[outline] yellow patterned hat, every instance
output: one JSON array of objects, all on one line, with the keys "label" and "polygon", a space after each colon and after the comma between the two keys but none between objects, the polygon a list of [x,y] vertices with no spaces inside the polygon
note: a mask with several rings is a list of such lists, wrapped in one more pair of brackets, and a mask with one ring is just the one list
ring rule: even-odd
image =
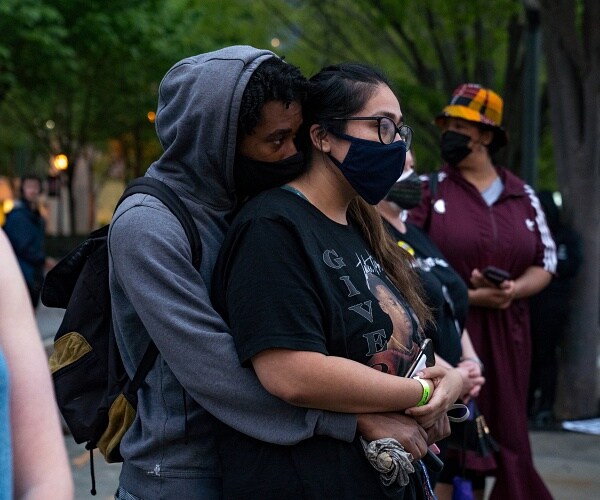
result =
[{"label": "yellow patterned hat", "polygon": [[450,117],[463,119],[472,122],[480,123],[492,128],[495,134],[494,143],[496,148],[506,145],[508,138],[506,132],[502,126],[503,102],[502,98],[496,93],[490,89],[485,88],[478,84],[467,83],[461,85],[455,89],[449,103],[435,119],[437,125],[439,126],[443,123],[444,119]]}]

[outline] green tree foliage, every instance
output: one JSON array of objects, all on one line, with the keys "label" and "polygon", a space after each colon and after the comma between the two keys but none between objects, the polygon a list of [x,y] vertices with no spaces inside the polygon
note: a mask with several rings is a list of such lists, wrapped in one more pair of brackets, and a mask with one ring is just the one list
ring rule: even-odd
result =
[{"label": "green tree foliage", "polygon": [[[194,16],[158,0],[150,0],[90,2],[86,0],[28,0],[24,2],[10,0],[11,5],[1,4],[10,11],[10,18],[0,17],[11,29],[0,31],[0,61],[3,71],[1,102],[3,136],[13,138],[13,143],[3,141],[7,148],[3,153],[4,158],[12,159],[11,151],[22,141],[33,156],[37,152],[47,160],[51,154],[64,153],[71,159],[67,176],[70,187],[78,157],[88,144],[104,144],[108,137],[120,137],[129,148],[130,158],[135,174],[141,173],[148,159],[144,155],[146,141],[155,141],[153,124],[148,121],[147,113],[155,108],[158,83],[168,67],[182,55],[184,35],[194,21]],[[10,159],[4,164],[10,166]]]},{"label": "green tree foliage", "polygon": [[[44,147],[52,152],[63,152],[76,157],[79,148],[89,142],[139,127],[146,122],[146,112],[155,107],[153,100],[157,80],[173,58],[173,53],[182,50],[175,37],[168,37],[169,21],[173,15],[160,1],[113,1],[93,2],[73,0],[29,0],[26,4],[36,4],[27,17],[21,15],[14,23],[15,38],[32,39],[37,43],[24,44],[22,48],[10,38],[0,46],[8,46],[12,55],[7,74],[11,84],[4,96],[4,103],[7,114],[27,130],[34,131]],[[46,30],[32,25],[31,19],[54,28]],[[51,131],[43,126],[49,118],[55,123]],[[164,24],[156,22],[157,16],[164,20]],[[165,45],[165,39],[170,39],[173,45]],[[18,6],[24,2],[13,2]]]},{"label": "green tree foliage", "polygon": [[[415,146],[421,170],[436,169],[439,163],[438,143],[439,133],[432,122],[458,84],[466,82],[477,82],[495,89],[505,99],[505,124],[511,135],[518,138],[521,125],[520,113],[522,109],[521,80],[523,69],[523,43],[524,19],[522,5],[518,0],[476,0],[468,2],[445,0],[429,0],[417,2],[399,2],[392,0],[331,0],[327,2],[316,0],[297,1],[267,0],[266,4],[282,18],[281,37],[284,42],[280,51],[286,51],[290,59],[311,74],[324,65],[346,60],[364,61],[382,68],[395,83],[407,122],[412,125],[416,133]],[[519,171],[520,144],[514,140],[500,160]]]},{"label": "green tree foliage", "polygon": [[[38,94],[52,78],[52,74],[59,68],[61,60],[67,60],[74,54],[66,43],[67,32],[62,25],[60,14],[53,8],[37,0],[4,0],[0,5],[0,146],[3,151],[10,151],[27,142],[29,138],[38,138],[41,130],[26,113],[20,102],[15,102],[11,99],[24,87],[31,89],[31,94]],[[4,158],[0,165],[0,173],[16,174],[9,160]],[[6,100],[12,101],[12,105],[7,105]]]},{"label": "green tree foliage", "polygon": [[61,59],[70,57],[73,53],[65,43],[67,32],[62,26],[60,14],[52,7],[44,4],[38,0],[4,0],[0,4],[0,103],[16,85],[21,84],[34,88],[44,84],[48,76],[56,67]]},{"label": "green tree foliage", "polygon": [[67,177],[70,188],[78,159],[88,145],[95,144],[103,148],[108,138],[118,138],[127,153],[128,177],[140,175],[161,151],[153,127],[146,114],[156,109],[159,82],[170,66],[182,58],[233,44],[251,44],[261,47],[268,47],[274,30],[270,22],[273,18],[261,2],[200,0],[104,0],[100,2],[85,0],[3,0],[0,7],[0,173],[19,174],[38,158],[41,174],[46,172],[50,155],[64,152],[70,159]]},{"label": "green tree foliage", "polygon": [[[260,2],[200,0],[144,0],[91,2],[87,0],[5,0],[0,5],[0,102],[3,118],[0,124],[11,138],[0,143],[0,155],[10,155],[10,147],[29,137],[29,147],[48,153],[64,152],[74,158],[85,144],[105,141],[107,137],[121,137],[129,146],[133,175],[141,174],[149,159],[143,152],[143,141],[154,137],[154,127],[147,119],[147,112],[156,109],[158,84],[170,66],[182,58],[236,43],[247,43],[262,47],[269,46],[273,27],[269,25],[269,15]],[[45,125],[48,119],[53,121],[54,129],[48,129]]]}]

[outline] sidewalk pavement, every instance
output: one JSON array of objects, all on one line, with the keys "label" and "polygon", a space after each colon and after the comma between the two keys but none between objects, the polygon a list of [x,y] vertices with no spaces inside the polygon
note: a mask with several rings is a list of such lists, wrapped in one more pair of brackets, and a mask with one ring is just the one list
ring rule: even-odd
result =
[{"label": "sidewalk pavement", "polygon": [[[600,497],[600,436],[558,430],[560,431],[531,431],[530,435],[535,465],[556,500],[594,500]],[[90,490],[91,485],[89,461],[89,453],[83,445],[77,445],[70,435],[65,435],[65,442],[68,451],[75,483],[75,500],[91,499]],[[106,464],[96,449],[94,456],[94,465],[96,478],[97,500],[112,499],[117,488],[120,464]],[[49,349],[54,334],[62,318],[62,310],[45,308],[42,304],[36,312],[41,335]],[[515,480],[527,480],[527,478],[515,478]]]},{"label": "sidewalk pavement", "polygon": [[576,433],[569,431],[530,431],[530,438],[532,446],[535,466],[547,485],[556,500],[592,500],[600,498],[600,436]]}]

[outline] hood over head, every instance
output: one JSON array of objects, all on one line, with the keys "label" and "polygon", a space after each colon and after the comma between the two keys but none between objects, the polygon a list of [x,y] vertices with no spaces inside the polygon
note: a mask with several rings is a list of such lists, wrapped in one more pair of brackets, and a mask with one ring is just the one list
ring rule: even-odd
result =
[{"label": "hood over head", "polygon": [[174,65],[165,75],[160,85],[158,107],[156,115],[156,131],[164,151],[161,157],[150,166],[148,172],[150,176],[159,178],[177,190],[186,192],[196,202],[216,208],[230,208],[234,202],[233,166],[235,153],[238,115],[243,92],[251,75],[262,62],[271,57],[277,57],[272,52],[247,46],[233,46],[184,59]]}]

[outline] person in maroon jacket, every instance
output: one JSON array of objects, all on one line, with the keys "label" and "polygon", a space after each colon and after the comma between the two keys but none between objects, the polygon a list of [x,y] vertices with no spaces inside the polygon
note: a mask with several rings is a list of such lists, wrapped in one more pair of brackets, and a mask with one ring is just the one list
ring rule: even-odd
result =
[{"label": "person in maroon jacket", "polygon": [[[478,398],[479,409],[486,417],[491,433],[502,446],[496,457],[497,469],[490,469],[485,460],[470,460],[466,466],[475,476],[474,487],[482,497],[486,476],[495,474],[496,480],[490,498],[518,500],[552,498],[533,465],[527,427],[527,400],[531,353],[529,311],[527,298],[539,292],[549,283],[556,266],[555,246],[538,199],[531,187],[509,171],[494,164],[492,155],[507,143],[508,137],[501,125],[503,101],[496,93],[477,84],[463,84],[456,89],[450,101],[435,121],[442,131],[441,154],[445,163],[438,174],[435,195],[431,195],[428,178],[424,177],[422,204],[410,211],[409,221],[425,229],[469,288],[469,311],[466,324],[474,346],[485,367],[486,382]],[[452,490],[447,484],[447,490],[436,488],[441,500]]]}]

